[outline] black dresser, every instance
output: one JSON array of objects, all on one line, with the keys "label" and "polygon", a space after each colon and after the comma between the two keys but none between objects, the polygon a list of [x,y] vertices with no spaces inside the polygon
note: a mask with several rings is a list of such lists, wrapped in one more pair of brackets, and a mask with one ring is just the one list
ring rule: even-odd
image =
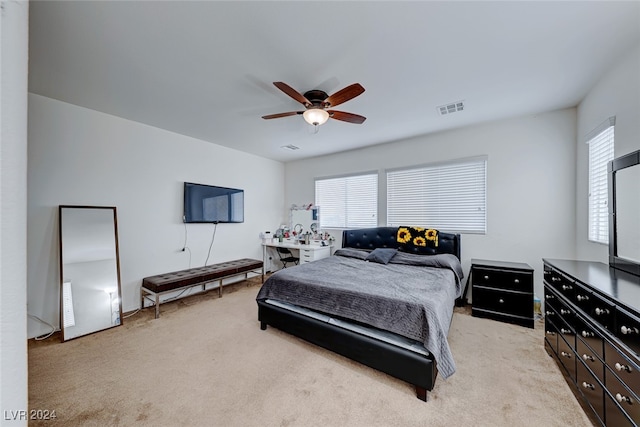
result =
[{"label": "black dresser", "polygon": [[472,316],[483,317],[533,328],[534,324],[534,286],[533,277],[534,271],[528,264],[520,263],[472,259],[470,278],[472,285]]},{"label": "black dresser", "polygon": [[545,311],[545,349],[556,361],[566,380],[587,414],[596,425],[612,426],[640,426],[640,277],[610,268],[607,264],[584,261],[544,259]]}]

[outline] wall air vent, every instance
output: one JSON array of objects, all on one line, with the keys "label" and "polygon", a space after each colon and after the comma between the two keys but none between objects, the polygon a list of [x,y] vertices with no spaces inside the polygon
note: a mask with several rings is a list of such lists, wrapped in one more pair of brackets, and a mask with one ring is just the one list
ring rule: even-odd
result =
[{"label": "wall air vent", "polygon": [[300,148],[294,145],[290,144],[289,145],[281,146],[281,148],[290,150],[292,151],[297,150]]},{"label": "wall air vent", "polygon": [[464,109],[464,103],[463,101],[459,101],[457,102],[456,102],[444,105],[438,106],[437,109],[440,115],[442,116],[465,110]]}]

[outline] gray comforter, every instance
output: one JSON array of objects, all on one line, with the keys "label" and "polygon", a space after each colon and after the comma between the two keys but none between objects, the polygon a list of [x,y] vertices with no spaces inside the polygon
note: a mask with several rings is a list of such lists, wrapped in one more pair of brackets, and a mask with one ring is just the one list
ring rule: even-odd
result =
[{"label": "gray comforter", "polygon": [[334,256],[276,272],[267,279],[258,293],[257,300],[274,299],[346,319],[350,319],[401,335],[423,343],[425,347],[434,357],[441,375],[446,379],[455,372],[455,364],[448,344],[447,337],[455,301],[461,294],[463,272],[458,259],[453,255],[417,255],[397,252],[388,264],[365,261],[368,252],[355,249],[339,249]]}]

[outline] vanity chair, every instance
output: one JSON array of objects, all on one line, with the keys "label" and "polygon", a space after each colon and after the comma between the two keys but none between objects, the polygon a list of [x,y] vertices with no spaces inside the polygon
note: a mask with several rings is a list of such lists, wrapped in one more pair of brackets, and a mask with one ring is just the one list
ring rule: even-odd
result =
[{"label": "vanity chair", "polygon": [[294,256],[290,250],[290,249],[283,247],[276,247],[280,260],[283,264],[283,267],[286,268],[288,263],[293,263],[294,265],[298,265],[299,261],[299,257]]}]

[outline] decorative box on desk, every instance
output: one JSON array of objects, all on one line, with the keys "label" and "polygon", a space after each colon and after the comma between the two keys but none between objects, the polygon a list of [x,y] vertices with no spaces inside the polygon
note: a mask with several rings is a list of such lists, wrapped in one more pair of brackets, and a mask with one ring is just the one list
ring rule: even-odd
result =
[{"label": "decorative box on desk", "polygon": [[534,271],[528,264],[476,259],[471,259],[472,300],[472,316],[483,317],[533,328],[534,324],[534,306],[533,279]]}]

